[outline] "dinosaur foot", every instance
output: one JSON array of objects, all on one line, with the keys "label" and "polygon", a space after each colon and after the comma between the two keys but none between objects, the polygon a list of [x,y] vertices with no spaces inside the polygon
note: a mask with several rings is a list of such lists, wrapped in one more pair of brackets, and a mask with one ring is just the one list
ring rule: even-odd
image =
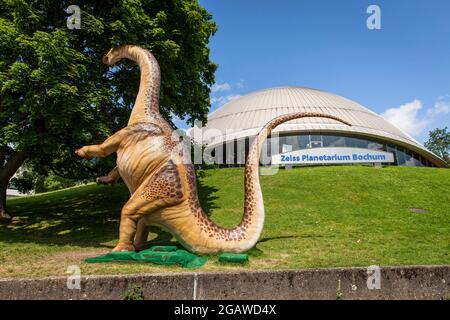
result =
[{"label": "dinosaur foot", "polygon": [[96,179],[97,184],[104,184],[106,185],[111,184],[115,184],[116,182],[117,181],[113,178],[109,176],[103,176]]},{"label": "dinosaur foot", "polygon": [[82,147],[84,148],[77,149],[75,152],[76,154],[82,158],[87,159],[91,159],[92,157],[88,155],[86,151],[86,147]]},{"label": "dinosaur foot", "polygon": [[138,252],[149,248],[152,246],[147,242],[143,242],[145,243],[134,243],[134,245],[136,252]]},{"label": "dinosaur foot", "polygon": [[0,222],[2,222],[6,223],[11,221],[12,219],[12,218],[5,210],[1,209],[0,210]]},{"label": "dinosaur foot", "polygon": [[124,243],[120,243],[111,251],[116,252],[131,251],[135,251],[135,248],[133,244]]}]

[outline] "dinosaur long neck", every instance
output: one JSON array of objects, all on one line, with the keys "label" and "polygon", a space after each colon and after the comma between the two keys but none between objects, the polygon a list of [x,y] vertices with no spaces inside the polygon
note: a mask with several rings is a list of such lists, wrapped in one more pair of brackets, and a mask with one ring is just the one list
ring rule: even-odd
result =
[{"label": "dinosaur long neck", "polygon": [[159,102],[160,84],[161,80],[159,64],[153,55],[148,50],[133,46],[131,46],[126,48],[125,57],[137,63],[140,68],[140,85],[134,108],[133,108],[128,125],[141,121],[145,121],[149,118],[160,116],[159,109]]},{"label": "dinosaur long neck", "polygon": [[[280,124],[290,120],[307,117],[319,117],[332,119],[347,125],[351,125],[340,118],[329,115],[317,113],[306,113],[302,112],[280,116],[270,121],[258,134],[250,147],[245,169],[245,189],[244,212],[241,222],[236,228],[230,229],[221,228],[209,219],[201,209],[195,209],[196,222],[200,229],[198,235],[192,234],[190,239],[186,239],[185,243],[191,250],[201,252],[244,252],[252,248],[257,242],[261,234],[263,228],[265,215],[263,200],[258,173],[261,148],[264,142],[273,129]],[[194,203],[194,207],[200,207]]]}]

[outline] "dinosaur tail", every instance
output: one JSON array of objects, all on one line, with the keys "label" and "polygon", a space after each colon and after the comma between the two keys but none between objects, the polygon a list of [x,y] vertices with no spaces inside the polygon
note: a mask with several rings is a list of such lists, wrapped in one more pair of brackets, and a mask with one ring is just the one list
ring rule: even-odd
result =
[{"label": "dinosaur tail", "polygon": [[307,117],[319,117],[332,119],[350,126],[348,122],[334,116],[318,113],[295,113],[281,116],[270,121],[257,135],[250,147],[245,168],[245,190],[244,213],[239,225],[234,228],[224,228],[219,226],[208,217],[202,209],[198,200],[196,190],[194,170],[192,166],[187,166],[191,193],[190,201],[185,202],[181,210],[176,206],[165,208],[164,217],[160,224],[168,228],[187,249],[199,253],[236,252],[244,252],[255,246],[261,234],[263,228],[265,215],[263,200],[258,174],[261,149],[265,140],[274,128],[284,122],[295,119]]},{"label": "dinosaur tail", "polygon": [[244,214],[240,225],[234,229],[244,230],[245,236],[239,241],[235,242],[236,246],[228,251],[243,252],[252,248],[257,243],[263,228],[265,214],[263,200],[258,173],[261,149],[264,142],[274,128],[283,123],[295,119],[309,117],[318,117],[332,119],[347,125],[351,126],[349,123],[337,117],[319,113],[309,113],[301,112],[281,116],[274,119],[267,123],[263,129],[258,134],[250,147],[245,168],[245,189]]}]

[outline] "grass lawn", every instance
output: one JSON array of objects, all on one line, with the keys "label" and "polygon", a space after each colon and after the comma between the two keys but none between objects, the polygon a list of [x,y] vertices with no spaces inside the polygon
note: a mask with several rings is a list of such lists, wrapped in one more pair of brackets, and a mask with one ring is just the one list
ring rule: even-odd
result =
[{"label": "grass lawn", "polygon": [[[261,177],[266,211],[266,220],[263,233],[257,246],[249,252],[251,261],[245,266],[221,265],[213,255],[201,271],[252,269],[315,268],[331,267],[450,264],[450,169],[392,167],[382,168],[355,166],[297,168],[292,171],[281,170],[275,175]],[[86,264],[84,258],[108,252],[114,247],[118,237],[119,212],[129,195],[125,186],[98,186],[93,184],[35,196],[11,199],[8,203],[9,209],[15,218],[12,224],[0,226],[0,277],[16,277],[64,275],[69,265],[79,264],[83,274],[119,274],[148,272],[191,271],[183,268],[130,263]],[[203,206],[214,221],[223,226],[233,227],[241,220],[243,200],[243,168],[207,170],[200,180],[199,192]],[[157,244],[172,241],[166,232],[151,235]],[[426,213],[412,213],[411,208],[426,209]]]}]

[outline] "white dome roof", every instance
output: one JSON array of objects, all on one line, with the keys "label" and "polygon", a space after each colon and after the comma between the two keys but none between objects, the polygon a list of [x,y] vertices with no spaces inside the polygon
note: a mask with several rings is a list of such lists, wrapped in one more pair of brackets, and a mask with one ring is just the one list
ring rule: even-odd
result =
[{"label": "white dome roof", "polygon": [[427,150],[415,140],[397,128],[375,113],[355,102],[334,94],[318,90],[301,87],[279,87],[259,91],[246,95],[224,105],[209,115],[207,124],[204,129],[203,143],[213,146],[232,140],[256,135],[267,122],[281,115],[299,112],[317,112],[337,116],[352,124],[351,128],[331,119],[317,118],[305,118],[287,122],[277,127],[274,131],[280,133],[293,132],[345,132],[390,141],[408,148],[435,160],[441,166],[443,161]]}]

